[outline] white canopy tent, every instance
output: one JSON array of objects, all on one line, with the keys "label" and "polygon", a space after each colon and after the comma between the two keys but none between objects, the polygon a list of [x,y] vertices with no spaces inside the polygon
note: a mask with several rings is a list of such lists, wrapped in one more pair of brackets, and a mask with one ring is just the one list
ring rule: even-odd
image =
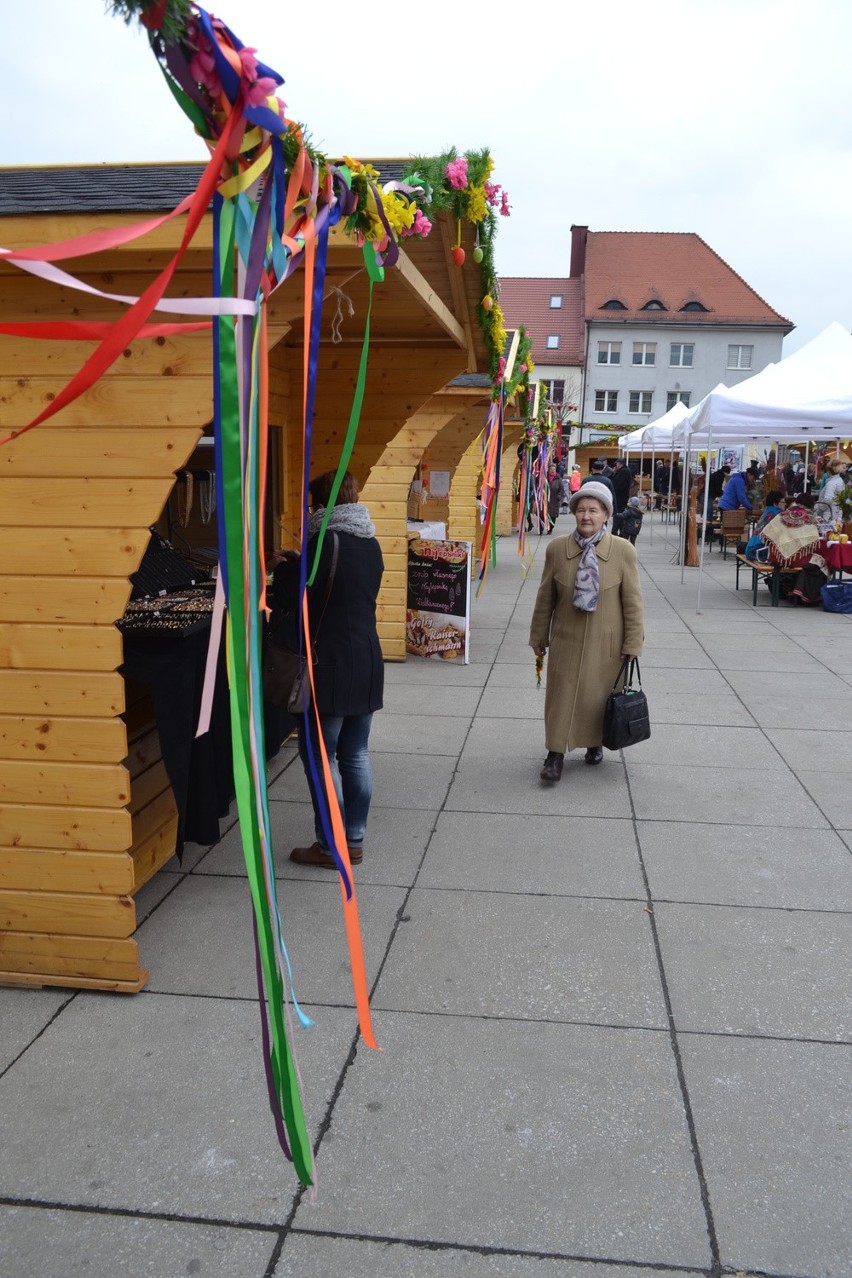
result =
[{"label": "white canopy tent", "polygon": [[[818,336],[791,355],[736,386],[714,390],[674,428],[673,443],[688,455],[698,449],[709,454],[714,447],[764,440],[775,442],[848,439],[852,434],[852,336],[838,323],[832,323]],[[701,582],[704,552],[704,534],[702,530],[696,611],[700,611]],[[709,485],[704,486],[704,519],[706,524]]]},{"label": "white canopy tent", "polygon": [[[650,451],[652,492],[653,488],[654,461],[657,451],[673,453],[673,430],[689,414],[689,410],[680,400],[660,418],[621,438],[620,448],[626,459],[630,452],[640,451],[640,475],[644,467],[644,458]],[[653,543],[653,520],[650,520],[650,538]],[[671,469],[670,471],[669,497],[671,494]]]}]

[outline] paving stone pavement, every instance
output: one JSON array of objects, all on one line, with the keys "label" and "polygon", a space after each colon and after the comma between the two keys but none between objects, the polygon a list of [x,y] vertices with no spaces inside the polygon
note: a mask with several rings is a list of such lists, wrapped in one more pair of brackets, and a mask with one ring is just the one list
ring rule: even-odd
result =
[{"label": "paving stone pavement", "polygon": [[264,1091],[244,864],[233,815],[213,848],[191,847],[140,892],[138,938],[151,984],[136,997],[69,991],[0,989],[0,1278],[368,1278],[672,1278],[676,1275],[762,1274],[778,1278],[847,1278],[852,1271],[852,1023],[849,974],[852,909],[852,618],[781,605],[734,590],[734,563],[709,555],[696,614],[696,572],[672,564],[674,529],[646,523],[638,543],[648,614],[643,672],[654,724],[651,740],[590,770],[576,751],[556,788],[540,784],[543,701],[525,639],[547,539],[534,538],[526,577],[507,538],[474,609],[471,664],[414,660],[387,667],[387,705],[373,726],[375,791],[364,864],[355,871],[379,1054],[359,1041],[335,876],[288,863],[288,848],[311,838],[310,803],[292,744],[271,764],[271,801],[281,908],[298,990],[316,1027],[297,1036],[310,1131],[317,1142],[318,1197],[303,1194],[276,1144]]}]

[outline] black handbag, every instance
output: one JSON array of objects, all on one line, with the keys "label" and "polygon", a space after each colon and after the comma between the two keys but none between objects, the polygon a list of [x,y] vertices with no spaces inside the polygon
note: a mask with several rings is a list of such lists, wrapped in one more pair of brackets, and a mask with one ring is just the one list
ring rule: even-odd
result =
[{"label": "black handbag", "polygon": [[[263,660],[263,676],[264,698],[273,704],[285,708],[293,715],[300,714],[310,708],[312,695],[310,677],[306,655],[269,633],[264,643]],[[316,642],[329,599],[336,570],[339,548],[339,540],[336,532],[332,532],[333,544],[332,561],[326,586],[322,611],[313,638]],[[298,629],[295,618],[288,615],[283,621],[291,623],[290,628],[295,634]],[[312,666],[317,664],[316,647],[313,648]]]},{"label": "black handbag", "polygon": [[[608,750],[618,750],[649,738],[651,734],[647,699],[641,687],[641,676],[637,658],[625,657],[607,700],[604,713],[603,744]],[[632,687],[635,676],[638,687]],[[620,682],[623,686],[618,690]]]}]

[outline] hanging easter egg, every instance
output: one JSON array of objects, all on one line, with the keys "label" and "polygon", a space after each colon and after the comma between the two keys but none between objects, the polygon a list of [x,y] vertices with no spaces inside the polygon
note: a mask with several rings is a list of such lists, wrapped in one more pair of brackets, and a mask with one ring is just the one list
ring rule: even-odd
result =
[{"label": "hanging easter egg", "polygon": [[473,251],[473,259],[475,263],[479,264],[482,262],[484,255],[482,248],[477,245]]},{"label": "hanging easter egg", "polygon": [[492,311],[494,303],[492,296],[489,294],[487,294],[483,297],[481,305],[487,311]]},{"label": "hanging easter egg", "polygon": [[456,266],[460,267],[463,265],[466,256],[465,251],[461,246],[455,246],[452,251],[452,258]]}]

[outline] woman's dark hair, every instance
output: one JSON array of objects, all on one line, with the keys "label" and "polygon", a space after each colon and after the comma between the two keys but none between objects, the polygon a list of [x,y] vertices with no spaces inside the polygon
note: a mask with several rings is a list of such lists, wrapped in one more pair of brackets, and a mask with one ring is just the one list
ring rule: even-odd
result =
[{"label": "woman's dark hair", "polygon": [[[314,509],[325,508],[328,504],[336,473],[330,470],[312,479],[309,484],[309,489],[311,504]],[[354,503],[358,501],[359,489],[357,480],[348,470],[343,477],[336,502],[337,505]]]},{"label": "woman's dark hair", "polygon": [[817,495],[812,492],[804,493],[797,497],[794,504],[812,510],[817,502]]},{"label": "woman's dark hair", "polygon": [[785,497],[785,492],[781,490],[773,490],[766,495],[766,505],[777,505],[779,501]]}]

